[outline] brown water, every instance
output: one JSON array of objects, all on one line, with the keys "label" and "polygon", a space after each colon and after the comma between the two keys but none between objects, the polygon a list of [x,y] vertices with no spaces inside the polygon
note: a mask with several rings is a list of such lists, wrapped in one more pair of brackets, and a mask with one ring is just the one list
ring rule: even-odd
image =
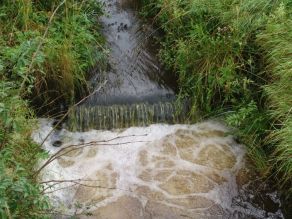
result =
[{"label": "brown water", "polygon": [[[240,218],[283,218],[280,208],[281,204],[275,191],[265,189],[268,185],[261,181],[254,173],[247,158],[244,146],[237,144],[228,133],[228,129],[217,122],[209,122],[193,125],[167,125],[157,124],[146,127],[134,127],[126,129],[111,131],[70,132],[64,129],[48,138],[43,147],[52,155],[59,153],[55,160],[44,169],[42,176],[42,181],[49,182],[44,184],[46,193],[50,197],[57,215],[74,215],[80,218],[125,219],[132,218],[159,219],[206,218],[211,219]],[[40,129],[32,136],[36,142],[41,142],[52,128],[52,121],[41,120]],[[60,149],[52,146],[57,139],[63,142]]]}]

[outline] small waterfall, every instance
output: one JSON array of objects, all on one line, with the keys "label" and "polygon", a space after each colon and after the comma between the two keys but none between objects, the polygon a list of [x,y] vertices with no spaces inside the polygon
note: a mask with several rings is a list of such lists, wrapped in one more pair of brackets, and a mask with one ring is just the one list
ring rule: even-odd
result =
[{"label": "small waterfall", "polygon": [[100,20],[102,27],[102,32],[107,41],[106,45],[110,50],[108,61],[108,68],[104,74],[96,70],[96,74],[92,78],[90,82],[94,90],[99,89],[101,81],[107,81],[98,92],[95,92],[83,102],[80,106],[76,107],[70,112],[67,124],[70,131],[107,130],[136,126],[143,127],[156,123],[165,123],[169,124],[184,123],[187,121],[186,117],[188,109],[188,104],[180,104],[180,110],[176,103],[176,76],[169,74],[161,65],[157,57],[157,53],[153,39],[157,33],[148,25],[142,23],[135,9],[137,6],[137,1],[129,0],[102,0],[106,14]]},{"label": "small waterfall", "polygon": [[[176,80],[161,68],[155,52],[150,50],[156,45],[147,42],[154,31],[141,22],[132,6],[138,1],[130,0],[102,0],[106,14],[102,18],[103,34],[111,51],[109,57],[109,67],[105,75],[96,72],[91,81],[94,89],[100,92],[94,92],[80,105],[72,109],[68,115],[67,126],[62,129],[54,130],[55,121],[40,118],[40,128],[31,136],[50,154],[49,163],[43,170],[41,177],[45,191],[52,202],[56,218],[68,218],[77,216],[83,218],[106,218],[110,219],[123,218],[179,218],[183,219],[190,218],[267,218],[276,219],[283,218],[280,208],[281,204],[276,191],[261,191],[265,183],[260,181],[252,169],[243,146],[238,144],[230,134],[230,130],[218,122],[213,121],[197,124],[181,124],[197,118],[189,119],[190,103],[186,100],[177,104],[175,84],[171,83]],[[100,89],[100,85],[104,80],[108,82]],[[170,125],[153,123],[166,123]]]},{"label": "small waterfall", "polygon": [[121,128],[125,128],[133,126],[147,126],[151,124],[158,123],[165,123],[169,124],[184,123],[188,120],[186,117],[188,109],[188,104],[185,102],[180,110],[175,101],[169,101],[167,102],[148,103],[146,102],[142,103],[130,104],[102,105],[96,105],[90,106],[82,105],[74,108],[69,115],[68,122],[68,128],[73,131],[87,131],[91,129],[102,130],[107,130]]}]

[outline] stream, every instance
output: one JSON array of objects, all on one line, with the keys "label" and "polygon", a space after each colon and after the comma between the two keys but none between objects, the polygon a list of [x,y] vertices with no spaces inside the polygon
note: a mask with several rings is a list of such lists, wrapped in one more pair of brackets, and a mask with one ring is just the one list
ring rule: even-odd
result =
[{"label": "stream", "polygon": [[[108,71],[102,73],[97,71],[91,80],[93,87],[100,90],[92,95],[82,104],[73,110],[63,128],[53,131],[54,119],[39,119],[39,127],[31,136],[38,144],[44,141],[43,148],[49,152],[49,162],[45,161],[39,165],[45,165],[41,173],[41,180],[44,184],[44,190],[54,207],[53,218],[70,218],[74,216],[79,218],[124,219],[157,219],[204,218],[208,219],[227,218],[284,218],[281,209],[281,203],[277,193],[256,175],[246,153],[245,147],[237,143],[223,124],[217,121],[207,121],[195,124],[186,124],[187,102],[181,113],[177,113],[177,106],[175,102],[175,85],[174,81],[158,62],[152,40],[149,36],[154,30],[141,22],[133,6],[133,0],[105,0],[104,4],[106,13],[101,19],[103,33],[107,40],[107,45],[110,50]],[[48,135],[53,130],[52,135]]]}]

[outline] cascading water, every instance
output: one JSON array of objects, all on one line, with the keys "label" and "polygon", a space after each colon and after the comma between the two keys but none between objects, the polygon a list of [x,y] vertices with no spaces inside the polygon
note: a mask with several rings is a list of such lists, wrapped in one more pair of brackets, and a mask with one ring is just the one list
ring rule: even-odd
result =
[{"label": "cascading water", "polygon": [[68,127],[73,130],[88,130],[92,128],[97,129],[121,128],[133,126],[144,126],[159,122],[163,122],[172,124],[175,122],[184,122],[186,113],[187,104],[182,111],[179,111],[175,105],[175,95],[170,82],[176,80],[169,80],[167,73],[163,71],[153,52],[150,48],[151,41],[149,37],[154,32],[141,23],[135,13],[130,7],[127,1],[104,1],[104,5],[107,15],[102,18],[101,22],[103,26],[103,33],[107,40],[108,46],[111,50],[109,57],[108,71],[104,73],[100,72],[93,76],[91,82],[96,89],[100,88],[103,81],[107,82],[100,90],[89,97],[82,105],[77,107],[69,114]]},{"label": "cascading water", "polygon": [[[104,3],[108,16],[104,16],[101,21],[104,27],[104,34],[107,39],[111,53],[109,58],[110,70],[104,75],[100,73],[93,77],[92,82],[98,88],[104,79],[108,81],[101,91],[91,96],[81,105],[72,110],[67,126],[71,129],[52,130],[54,120],[40,119],[40,127],[33,135],[33,139],[40,144],[44,141],[43,147],[50,153],[50,158],[41,165],[41,177],[44,187],[44,193],[49,196],[55,210],[55,218],[68,218],[74,216],[81,218],[135,219],[140,218],[146,219],[209,218],[283,218],[277,193],[273,191],[262,192],[266,184],[260,181],[250,168],[244,147],[236,142],[228,133],[228,129],[218,122],[211,121],[194,125],[178,124],[186,121],[187,104],[179,112],[175,103],[175,93],[145,41],[147,34],[141,29],[148,29],[140,23],[134,11],[127,3],[128,1],[109,0]],[[173,125],[160,124],[168,122]]]},{"label": "cascading water", "polygon": [[134,126],[147,126],[154,123],[167,123],[171,124],[182,123],[186,123],[187,108],[186,107],[182,109],[178,110],[175,102],[160,102],[152,104],[146,103],[127,104],[121,105],[114,105],[106,106],[102,105],[90,106],[80,106],[74,109],[73,110],[70,117],[68,122],[70,130],[86,131],[92,129],[102,130],[106,129],[107,130],[119,128],[124,128]]}]

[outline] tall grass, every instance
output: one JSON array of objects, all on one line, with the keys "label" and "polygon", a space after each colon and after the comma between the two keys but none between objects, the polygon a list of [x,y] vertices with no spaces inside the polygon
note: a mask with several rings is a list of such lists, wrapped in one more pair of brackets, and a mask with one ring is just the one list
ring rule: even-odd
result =
[{"label": "tall grass", "polygon": [[265,28],[257,37],[257,41],[262,47],[266,62],[265,68],[270,79],[270,83],[264,87],[266,93],[268,97],[270,112],[275,121],[274,130],[271,134],[270,139],[276,146],[273,156],[273,160],[277,171],[281,174],[283,174],[283,182],[290,183],[292,182],[292,79],[292,17],[292,7],[286,8],[284,4],[281,4],[270,17]]},{"label": "tall grass", "polygon": [[206,112],[211,112],[216,107],[220,108],[230,105],[239,98],[243,101],[253,95],[250,88],[264,82],[258,72],[259,65],[261,61],[255,52],[257,46],[253,44],[256,32],[262,25],[265,20],[264,13],[269,13],[272,7],[277,4],[276,1],[257,1],[249,0],[242,3],[239,1],[215,0],[198,1],[157,1],[164,6],[160,9],[158,18],[166,34],[162,49],[160,54],[162,59],[169,67],[174,69],[179,75],[179,82],[181,86],[181,96],[191,98],[194,107],[193,111],[202,110]]},{"label": "tall grass", "polygon": [[[54,0],[46,1],[16,0],[14,5],[9,1],[3,1],[0,6],[0,12],[4,15],[0,17],[0,23],[3,28],[2,47],[0,54],[5,64],[4,68],[11,69],[12,74],[6,74],[6,77],[15,79],[18,82],[25,79],[26,96],[36,97],[38,103],[49,102],[54,103],[59,102],[65,105],[74,102],[75,97],[83,94],[87,91],[85,73],[97,63],[102,65],[104,57],[102,49],[100,45],[103,40],[98,31],[97,18],[102,13],[100,4],[96,1],[92,0],[83,1],[75,0]],[[43,34],[49,26],[48,32],[44,38]],[[59,10],[54,14],[56,7]],[[38,51],[39,44],[41,46]],[[51,23],[48,22],[52,19]]]},{"label": "tall grass", "polygon": [[145,4],[141,14],[152,18],[153,23],[163,30],[164,34],[161,44],[160,57],[167,67],[178,74],[180,91],[179,98],[191,100],[192,106],[190,116],[199,114],[203,117],[208,117],[216,115],[223,115],[227,123],[237,128],[236,135],[248,146],[249,152],[259,170],[263,173],[276,174],[279,184],[283,183],[287,185],[292,182],[291,135],[291,109],[292,105],[291,58],[292,33],[291,24],[291,3],[287,0],[203,0],[188,0],[184,1],[170,0],[140,0]]},{"label": "tall grass", "polygon": [[46,156],[39,146],[32,142],[30,138],[33,127],[36,123],[34,113],[29,106],[33,102],[37,102],[46,111],[50,111],[58,104],[72,104],[78,96],[86,93],[86,73],[96,64],[102,66],[104,54],[101,47],[103,40],[98,31],[97,18],[102,13],[100,4],[94,0],[1,0],[0,5],[0,218],[45,218],[50,211],[49,203],[43,191],[43,186],[38,183],[34,169],[37,162]]}]

